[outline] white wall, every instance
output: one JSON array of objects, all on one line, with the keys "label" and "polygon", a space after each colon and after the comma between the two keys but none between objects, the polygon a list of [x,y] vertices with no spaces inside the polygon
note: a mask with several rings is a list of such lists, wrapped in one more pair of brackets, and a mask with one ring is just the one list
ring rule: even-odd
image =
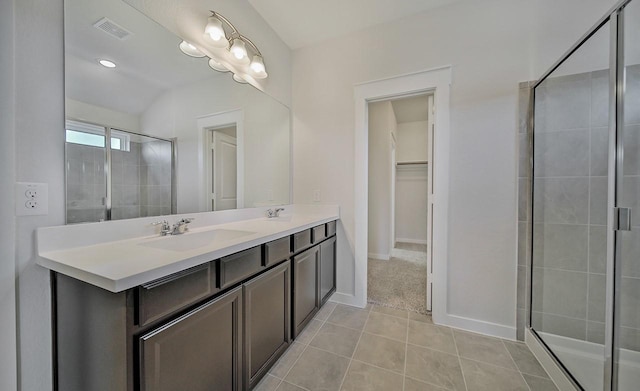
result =
[{"label": "white wall", "polygon": [[140,132],[140,120],[139,116],[133,114],[121,112],[90,104],[70,99],[65,99],[65,109],[66,117],[71,119],[87,121],[102,125],[109,126],[122,130],[136,132]]},{"label": "white wall", "polygon": [[392,228],[391,223],[392,213],[391,209],[392,175],[392,143],[391,132],[396,133],[396,118],[390,101],[369,103],[369,190],[368,249],[369,257],[380,259],[388,259],[390,251],[391,232]]},{"label": "white wall", "polygon": [[428,157],[427,153],[428,151],[428,121],[417,121],[413,122],[398,123],[397,127],[397,144],[396,157],[398,162],[407,161],[427,161]]},{"label": "white wall", "polygon": [[[143,133],[168,138],[177,137],[177,189],[178,213],[199,211],[200,188],[203,178],[197,174],[202,165],[199,159],[200,148],[197,121],[199,117],[231,110],[242,109],[244,114],[244,177],[245,181],[244,194],[244,207],[250,207],[268,204],[290,204],[290,110],[278,101],[248,85],[240,85],[224,74],[207,80],[175,89],[161,95],[141,116],[141,129]],[[270,192],[274,196],[269,200]]]},{"label": "white wall", "polygon": [[[426,243],[427,239],[427,176],[428,170],[426,165],[410,165],[408,166],[398,166],[396,170],[395,224],[396,228],[395,240],[400,241]],[[397,127],[397,141],[396,158],[398,162],[417,161],[428,161],[428,121],[401,122]]]},{"label": "white wall", "polygon": [[395,224],[396,230],[395,241],[427,244],[427,178],[428,170],[426,165],[411,165],[409,166],[399,166],[396,170]]},{"label": "white wall", "polygon": [[[64,122],[63,61],[63,0],[31,0],[15,2],[15,121],[16,162],[15,179],[19,181],[48,183],[49,216],[16,217],[16,256],[18,321],[19,377],[20,389],[26,391],[51,390],[51,316],[49,271],[35,264],[35,228],[43,226],[64,224]],[[13,188],[13,183],[3,183],[2,187]]]},{"label": "white wall", "polygon": [[15,234],[14,197],[12,184],[15,180],[15,165],[14,108],[14,59],[13,55],[14,47],[14,22],[13,18],[14,8],[14,0],[0,1],[0,50],[3,54],[0,58],[0,185],[0,200],[0,219],[3,223],[0,229],[0,315],[0,359],[0,390],[15,390],[17,386],[16,323],[15,292]]},{"label": "white wall", "polygon": [[451,117],[449,241],[447,313],[458,316],[515,328],[516,249],[516,124],[518,82],[538,77],[613,4],[613,0],[571,0],[561,1],[491,0],[479,2],[467,0],[294,51],[293,63],[294,159],[294,202],[299,203],[311,202],[314,188],[322,191],[324,203],[340,203],[342,224],[338,239],[338,292],[353,295],[354,285],[354,84],[451,64],[454,68],[451,94]]}]

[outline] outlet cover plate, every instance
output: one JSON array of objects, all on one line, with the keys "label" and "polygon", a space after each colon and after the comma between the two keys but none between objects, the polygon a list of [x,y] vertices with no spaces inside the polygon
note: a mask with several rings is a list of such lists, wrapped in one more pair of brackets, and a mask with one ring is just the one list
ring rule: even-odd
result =
[{"label": "outlet cover plate", "polygon": [[16,216],[27,216],[48,215],[48,184],[44,183],[36,183],[18,182],[15,186],[15,212]]}]

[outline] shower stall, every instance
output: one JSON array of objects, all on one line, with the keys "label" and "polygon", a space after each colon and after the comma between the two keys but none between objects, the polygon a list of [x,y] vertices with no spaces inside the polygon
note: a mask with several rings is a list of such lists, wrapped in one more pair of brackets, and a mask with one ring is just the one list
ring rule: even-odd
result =
[{"label": "shower stall", "polygon": [[175,180],[174,175],[175,149],[174,140],[163,139],[81,121],[67,120],[65,140],[66,206],[66,224],[165,215],[175,213]]},{"label": "shower stall", "polygon": [[533,86],[529,131],[531,215],[528,238],[530,245],[528,326],[532,336],[540,342],[578,390],[640,390],[640,0],[626,0],[619,3],[588,32],[584,37]]}]

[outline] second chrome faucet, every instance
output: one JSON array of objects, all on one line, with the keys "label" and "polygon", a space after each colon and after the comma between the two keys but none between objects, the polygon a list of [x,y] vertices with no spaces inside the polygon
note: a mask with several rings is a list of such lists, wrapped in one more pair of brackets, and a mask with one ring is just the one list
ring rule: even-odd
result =
[{"label": "second chrome faucet", "polygon": [[283,208],[276,208],[275,210],[271,209],[269,209],[266,211],[268,219],[269,218],[274,218],[279,217],[279,214],[280,212],[286,210]]},{"label": "second chrome faucet", "polygon": [[154,225],[161,225],[160,236],[172,235],[179,235],[184,233],[188,231],[188,224],[192,222],[195,218],[182,218],[176,223],[171,227],[167,220],[159,221],[151,224]]}]

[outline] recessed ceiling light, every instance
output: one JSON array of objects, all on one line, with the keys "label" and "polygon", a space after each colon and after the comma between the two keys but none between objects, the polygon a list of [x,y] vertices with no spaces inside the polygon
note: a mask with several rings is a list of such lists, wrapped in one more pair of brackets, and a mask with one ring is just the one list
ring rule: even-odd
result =
[{"label": "recessed ceiling light", "polygon": [[116,66],[116,64],[114,62],[107,60],[102,59],[104,60],[99,60],[99,63],[103,66],[107,68],[115,68]]}]

